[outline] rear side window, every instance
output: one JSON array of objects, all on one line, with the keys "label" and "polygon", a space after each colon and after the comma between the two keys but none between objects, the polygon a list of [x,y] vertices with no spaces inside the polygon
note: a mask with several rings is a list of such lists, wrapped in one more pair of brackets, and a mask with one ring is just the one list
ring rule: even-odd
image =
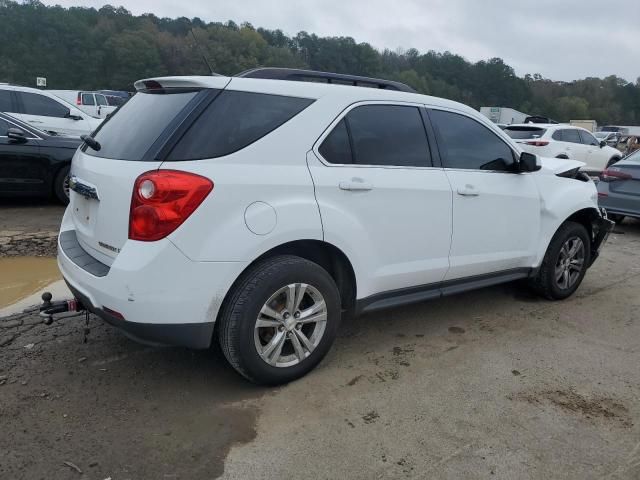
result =
[{"label": "rear side window", "polygon": [[198,94],[197,90],[175,93],[168,93],[165,89],[152,93],[139,92],[135,95],[112,116],[100,125],[93,136],[101,144],[101,149],[96,152],[85,144],[82,148],[87,154],[111,159],[140,161],[173,120],[189,103]]},{"label": "rear side window", "polygon": [[69,114],[69,109],[52,99],[43,95],[25,92],[16,92],[22,102],[24,114],[40,116],[45,116],[63,118]]},{"label": "rear side window", "polygon": [[14,112],[15,110],[13,107],[11,97],[11,92],[8,90],[0,90],[0,112]]},{"label": "rear side window", "polygon": [[513,139],[532,139],[541,138],[545,133],[547,129],[535,127],[507,127],[503,130]]},{"label": "rear side window", "polygon": [[554,132],[552,136],[553,140],[559,141],[563,141],[563,139],[562,130],[558,130]]},{"label": "rear side window", "polygon": [[386,105],[368,105],[354,108],[347,116],[347,120],[350,130],[355,164],[424,167],[431,166],[429,147],[423,122],[418,108],[406,106]]},{"label": "rear side window", "polygon": [[437,110],[430,110],[430,116],[435,127],[438,140],[438,144],[442,159],[444,168],[508,171],[512,169],[515,163],[513,152],[508,145],[490,130],[478,122],[468,117],[459,114]]},{"label": "rear side window", "polygon": [[95,105],[94,97],[93,94],[82,94],[82,104],[91,106]]},{"label": "rear side window", "polygon": [[0,136],[4,136],[3,137],[7,136],[8,132],[8,128],[10,127],[9,123],[4,120],[0,118]]},{"label": "rear side window", "polygon": [[352,109],[325,139],[319,149],[320,154],[330,163],[343,164],[353,163],[362,165],[383,166],[426,167],[431,165],[430,150],[423,122],[418,107],[387,105],[366,105]]},{"label": "rear side window", "polygon": [[190,160],[214,158],[231,154],[248,146],[276,129],[310,105],[314,100],[284,96],[236,91],[223,91],[192,124],[167,157],[168,161]]},{"label": "rear side window", "polygon": [[107,102],[105,96],[101,95],[95,95],[96,101],[98,105],[102,106],[106,106],[107,104]]},{"label": "rear side window", "polygon": [[562,137],[564,142],[575,143],[581,143],[581,141],[578,130],[574,129],[565,129],[563,130],[562,131]]}]

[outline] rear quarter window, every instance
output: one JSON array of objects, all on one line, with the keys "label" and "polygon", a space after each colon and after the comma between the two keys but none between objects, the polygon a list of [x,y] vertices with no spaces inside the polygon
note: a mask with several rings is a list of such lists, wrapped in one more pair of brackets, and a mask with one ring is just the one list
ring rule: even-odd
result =
[{"label": "rear quarter window", "polygon": [[193,160],[219,157],[231,154],[248,146],[276,129],[299,113],[311,104],[313,100],[301,98],[276,95],[225,90],[202,112],[177,143],[167,157],[169,161]]}]

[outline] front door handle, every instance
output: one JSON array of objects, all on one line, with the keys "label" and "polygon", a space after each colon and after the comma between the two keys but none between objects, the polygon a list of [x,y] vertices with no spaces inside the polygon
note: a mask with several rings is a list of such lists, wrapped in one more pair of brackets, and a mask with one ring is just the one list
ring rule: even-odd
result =
[{"label": "front door handle", "polygon": [[369,183],[361,181],[345,181],[339,183],[339,189],[347,191],[369,191],[373,189],[373,185]]},{"label": "front door handle", "polygon": [[457,189],[457,193],[462,196],[478,196],[479,192],[475,186],[467,184],[463,187],[461,187]]}]

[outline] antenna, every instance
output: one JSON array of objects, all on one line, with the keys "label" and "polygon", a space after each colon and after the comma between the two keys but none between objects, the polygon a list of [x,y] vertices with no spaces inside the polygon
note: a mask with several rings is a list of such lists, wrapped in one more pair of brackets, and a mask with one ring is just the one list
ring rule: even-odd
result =
[{"label": "antenna", "polygon": [[193,28],[190,28],[190,31],[195,43],[196,47],[201,55],[203,60],[206,65],[212,76],[219,76],[219,74],[215,73],[212,68],[206,56],[202,50],[193,30]]}]

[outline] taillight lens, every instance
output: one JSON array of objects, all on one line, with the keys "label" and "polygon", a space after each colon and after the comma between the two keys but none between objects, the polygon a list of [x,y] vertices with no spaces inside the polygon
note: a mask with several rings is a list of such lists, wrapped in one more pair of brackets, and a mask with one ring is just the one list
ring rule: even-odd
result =
[{"label": "taillight lens", "polygon": [[134,185],[130,211],[129,234],[129,239],[143,241],[154,241],[164,238],[178,228],[197,208],[212,190],[214,185],[212,181],[204,177],[186,172],[171,170],[159,170],[144,173],[137,178]]},{"label": "taillight lens", "polygon": [[534,141],[527,141],[526,144],[528,145],[540,147],[549,145],[549,141],[536,140]]},{"label": "taillight lens", "polygon": [[601,180],[606,182],[610,182],[618,180],[624,180],[633,179],[632,175],[626,173],[615,169],[607,169],[602,172],[601,176]]},{"label": "taillight lens", "polygon": [[80,106],[81,105],[82,105],[81,93],[78,93],[76,101],[76,104]]}]

